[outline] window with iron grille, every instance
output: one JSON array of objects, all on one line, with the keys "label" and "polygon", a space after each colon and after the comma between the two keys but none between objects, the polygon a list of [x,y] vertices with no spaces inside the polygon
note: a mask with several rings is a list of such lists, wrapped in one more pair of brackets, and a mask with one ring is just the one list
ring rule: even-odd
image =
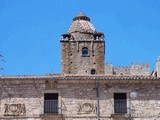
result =
[{"label": "window with iron grille", "polygon": [[123,114],[127,113],[127,100],[126,93],[114,93],[114,113],[117,114]]},{"label": "window with iron grille", "polygon": [[44,114],[58,114],[58,93],[45,93],[44,96]]}]

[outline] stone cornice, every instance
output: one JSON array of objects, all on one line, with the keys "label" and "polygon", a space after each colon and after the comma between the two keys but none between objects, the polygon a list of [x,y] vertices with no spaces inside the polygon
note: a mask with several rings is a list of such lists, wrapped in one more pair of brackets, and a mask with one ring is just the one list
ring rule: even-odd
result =
[{"label": "stone cornice", "polygon": [[152,76],[120,76],[114,75],[110,76],[106,75],[75,75],[77,74],[73,75],[64,75],[60,74],[58,75],[54,75],[38,76],[0,76],[0,80],[121,80],[119,81],[124,80],[160,80],[160,78],[159,78]]}]

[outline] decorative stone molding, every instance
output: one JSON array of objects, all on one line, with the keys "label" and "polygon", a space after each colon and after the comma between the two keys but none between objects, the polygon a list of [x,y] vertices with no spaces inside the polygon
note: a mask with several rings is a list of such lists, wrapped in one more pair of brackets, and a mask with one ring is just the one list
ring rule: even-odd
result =
[{"label": "decorative stone molding", "polygon": [[78,113],[79,114],[88,114],[95,113],[95,107],[94,103],[88,102],[83,102],[79,104]]},{"label": "decorative stone molding", "polygon": [[12,83],[16,83],[17,82],[21,83],[25,83],[25,84],[30,82],[41,83],[45,83],[46,79],[51,80],[49,81],[53,80],[57,80],[58,82],[63,81],[63,83],[66,79],[68,84],[69,81],[68,80],[75,80],[73,81],[82,80],[80,81],[85,80],[89,80],[94,82],[96,81],[92,81],[98,79],[104,81],[102,82],[109,80],[119,80],[119,82],[121,81],[128,80],[126,81],[131,80],[133,82],[132,80],[141,80],[139,81],[146,80],[160,80],[160,78],[155,77],[150,75],[146,76],[148,75],[142,76],[129,76],[131,75],[126,76],[122,76],[110,75],[111,76],[105,75],[85,75],[69,74],[67,75],[58,75],[42,76],[13,76],[15,77],[11,76],[0,76],[0,82],[3,82],[3,80],[8,80],[8,81],[12,80]]},{"label": "decorative stone molding", "polygon": [[6,104],[4,105],[5,111],[4,112],[4,116],[14,116],[25,115],[25,105],[23,104]]}]

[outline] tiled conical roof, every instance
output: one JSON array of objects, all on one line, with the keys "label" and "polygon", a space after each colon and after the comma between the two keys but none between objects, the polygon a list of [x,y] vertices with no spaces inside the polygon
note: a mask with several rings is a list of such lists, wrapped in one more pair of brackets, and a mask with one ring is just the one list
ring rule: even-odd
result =
[{"label": "tiled conical roof", "polygon": [[73,22],[70,28],[69,29],[68,33],[81,32],[91,33],[95,33],[96,31],[95,27],[93,25],[90,21],[90,18],[89,18],[85,15],[82,13],[80,13],[80,14],[76,16],[73,20]]}]

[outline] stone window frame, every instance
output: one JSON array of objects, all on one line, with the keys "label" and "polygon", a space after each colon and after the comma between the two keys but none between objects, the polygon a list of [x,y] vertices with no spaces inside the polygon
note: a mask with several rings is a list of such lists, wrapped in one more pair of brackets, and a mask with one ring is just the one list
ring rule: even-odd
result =
[{"label": "stone window frame", "polygon": [[[89,55],[89,51],[88,47],[82,47],[81,52],[81,56],[84,57],[88,57]],[[83,51],[84,49],[87,50],[87,54],[83,54]]]},{"label": "stone window frame", "polygon": [[92,68],[91,71],[91,75],[95,75],[96,73],[96,69]]},{"label": "stone window frame", "polygon": [[[41,101],[42,106],[43,106],[41,110],[41,114],[44,115],[44,94],[50,93],[54,93],[52,94],[57,93],[58,93],[58,114],[62,114],[62,102],[61,92],[60,92],[56,90],[47,90],[43,92],[43,96],[41,97],[42,103]],[[61,109],[59,109],[60,107]]]},{"label": "stone window frame", "polygon": [[110,94],[110,108],[111,114],[117,114],[115,113],[114,112],[114,93],[126,93],[127,101],[127,113],[125,114],[130,114],[131,104],[130,91],[129,89],[124,89],[116,88],[112,88],[109,90]]}]

